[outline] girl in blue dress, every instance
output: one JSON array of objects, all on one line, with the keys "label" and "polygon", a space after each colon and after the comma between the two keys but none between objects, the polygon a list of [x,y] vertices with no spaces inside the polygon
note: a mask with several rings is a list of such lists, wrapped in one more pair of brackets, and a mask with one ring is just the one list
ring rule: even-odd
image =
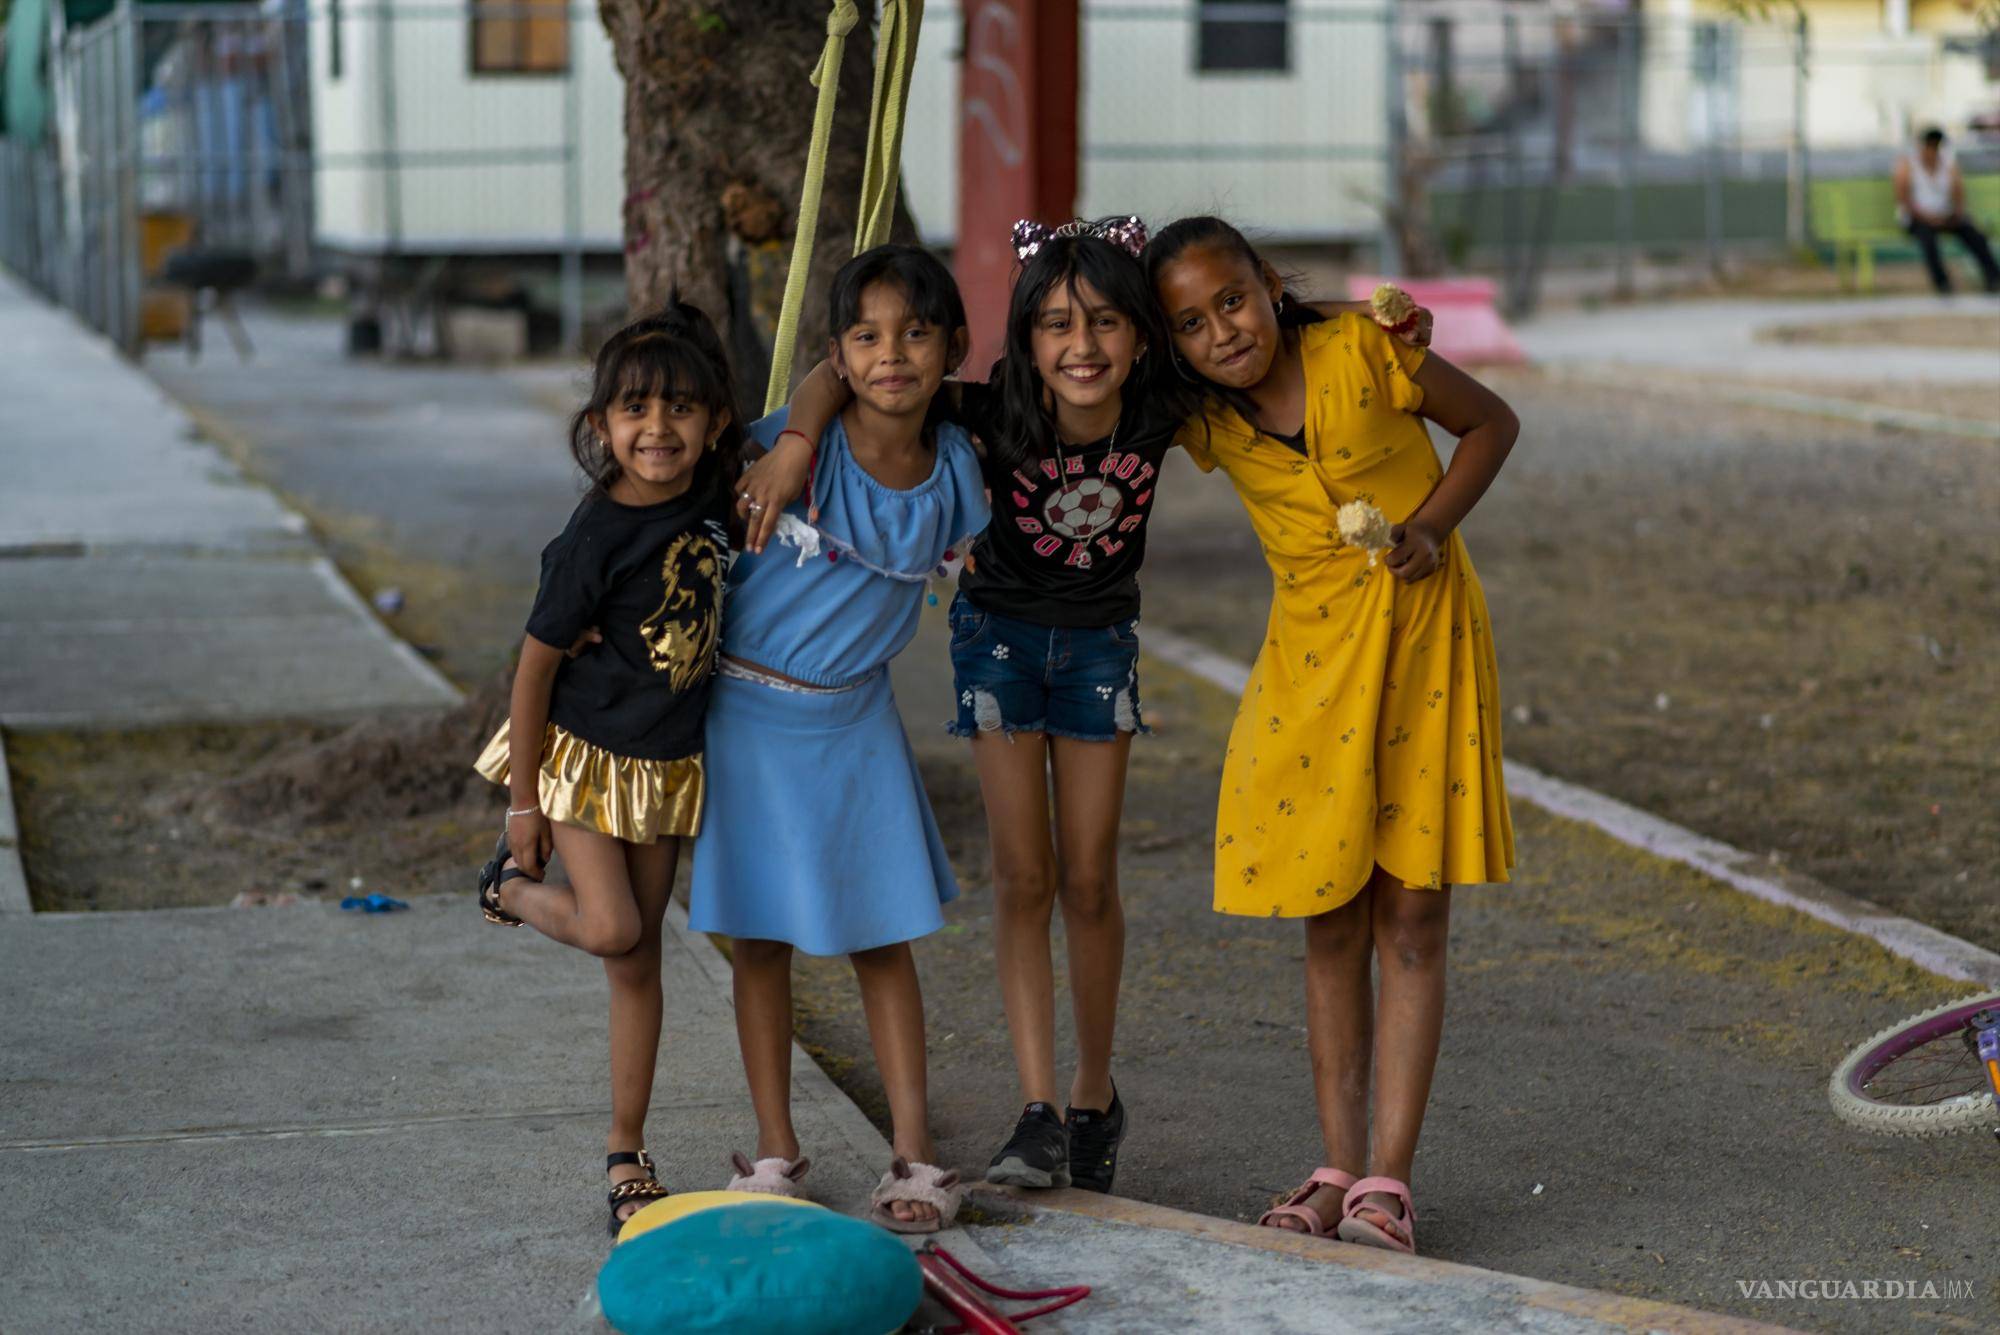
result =
[{"label": "girl in blue dress", "polygon": [[[928,580],[948,573],[989,516],[978,462],[963,430],[938,420],[932,401],[967,349],[963,305],[948,270],[920,247],[892,245],[869,250],[842,267],[831,286],[831,360],[855,398],[820,436],[809,495],[789,507],[779,532],[796,546],[740,553],[728,576],[726,617],[703,746],[710,800],[718,813],[695,843],[689,925],[730,937],[739,1040],[758,1125],[756,1164],[739,1155],[733,1188],[794,1194],[806,1167],[790,1116],[792,952],[850,956],[890,1109],[895,1160],[873,1197],[876,1221],[900,1232],[931,1232],[950,1223],[958,1204],[957,1174],[937,1167],[928,1128],[923,1006],[910,942],[942,926],[941,906],[959,892],[894,701],[886,666],[916,632]],[[751,435],[768,448],[789,429],[782,411],[752,426]]]}]

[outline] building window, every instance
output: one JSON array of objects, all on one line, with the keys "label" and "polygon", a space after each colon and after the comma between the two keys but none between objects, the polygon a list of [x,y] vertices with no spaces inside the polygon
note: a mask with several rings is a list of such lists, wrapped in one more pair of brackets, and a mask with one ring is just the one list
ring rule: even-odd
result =
[{"label": "building window", "polygon": [[471,69],[476,74],[551,74],[567,72],[569,65],[569,17],[567,0],[471,0]]},{"label": "building window", "polygon": [[1283,71],[1289,70],[1289,6],[1281,0],[1200,0],[1198,21],[1197,67],[1200,72]]}]

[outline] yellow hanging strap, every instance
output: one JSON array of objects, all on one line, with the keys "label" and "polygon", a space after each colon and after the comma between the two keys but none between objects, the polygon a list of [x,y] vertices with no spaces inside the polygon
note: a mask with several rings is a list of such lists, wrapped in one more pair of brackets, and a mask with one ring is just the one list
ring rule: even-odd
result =
[{"label": "yellow hanging strap", "polygon": [[899,179],[905,107],[922,18],[923,0],[883,0],[877,38],[867,155],[857,223],[855,254],[888,241],[892,226]]},{"label": "yellow hanging strap", "polygon": [[813,249],[832,123],[846,36],[859,24],[859,12],[853,0],[834,0],[827,22],[827,41],[812,77],[818,95],[795,233],[795,240],[772,353],[772,364],[764,411],[774,412],[787,398],[797,336],[798,321]]}]

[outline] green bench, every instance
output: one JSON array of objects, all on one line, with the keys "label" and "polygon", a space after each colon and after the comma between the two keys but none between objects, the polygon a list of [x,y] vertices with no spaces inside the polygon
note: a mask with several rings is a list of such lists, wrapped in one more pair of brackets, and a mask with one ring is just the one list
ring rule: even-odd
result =
[{"label": "green bench", "polygon": [[[1843,284],[1867,293],[1873,290],[1875,260],[1879,252],[1894,258],[1915,257],[1918,253],[1914,242],[1898,221],[1892,180],[1885,178],[1812,182],[1809,198],[1811,230],[1816,240],[1828,249]],[[1982,229],[1990,233],[2000,226],[2000,173],[1964,177],[1966,211]]]}]

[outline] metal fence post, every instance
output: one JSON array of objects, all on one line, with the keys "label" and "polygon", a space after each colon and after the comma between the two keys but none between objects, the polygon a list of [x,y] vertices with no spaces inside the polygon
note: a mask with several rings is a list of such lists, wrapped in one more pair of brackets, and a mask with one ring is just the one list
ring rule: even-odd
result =
[{"label": "metal fence post", "polygon": [[1615,207],[1616,265],[1615,295],[1627,299],[1635,292],[1634,258],[1635,242],[1635,160],[1640,82],[1638,61],[1641,14],[1635,9],[1619,17],[1615,88],[1618,101],[1618,136]]},{"label": "metal fence post", "polygon": [[111,61],[117,107],[117,234],[119,238],[120,265],[113,279],[119,284],[119,323],[112,336],[129,355],[137,357],[141,349],[140,309],[142,286],[138,178],[141,164],[138,121],[140,30],[141,19],[135,0],[119,0]]},{"label": "metal fence post", "polygon": [[563,88],[564,160],[564,246],[561,258],[561,339],[564,352],[572,355],[582,352],[583,298],[581,123],[579,79],[579,50],[576,11],[565,3],[565,17],[568,30],[569,66]]},{"label": "metal fence post", "polygon": [[1380,236],[1380,267],[1384,276],[1400,276],[1405,266],[1402,239],[1404,229],[1412,223],[1403,213],[1409,203],[1404,186],[1407,150],[1407,129],[1405,117],[1404,63],[1402,59],[1395,8],[1391,5],[1380,11],[1383,29],[1385,108],[1384,164],[1385,168],[1383,223]]},{"label": "metal fence post", "polygon": [[1520,125],[1521,113],[1521,91],[1519,37],[1516,15],[1504,9],[1501,15],[1502,50],[1507,92],[1504,134],[1503,267],[1503,304],[1508,314],[1518,314],[1523,297],[1521,277],[1524,264],[1522,252],[1525,244],[1522,211],[1523,169]]},{"label": "metal fence post", "polygon": [[381,148],[379,159],[383,164],[386,247],[386,255],[400,255],[402,235],[401,160],[397,114],[397,95],[398,75],[390,0],[379,0],[372,13],[377,26],[377,47]]},{"label": "metal fence post", "polygon": [[1809,148],[1806,134],[1809,84],[1808,49],[1809,38],[1808,19],[1802,10],[1796,17],[1794,28],[1794,72],[1793,125],[1787,160],[1787,230],[1789,243],[1796,249],[1804,249],[1810,242],[1809,201],[1810,173]]}]

